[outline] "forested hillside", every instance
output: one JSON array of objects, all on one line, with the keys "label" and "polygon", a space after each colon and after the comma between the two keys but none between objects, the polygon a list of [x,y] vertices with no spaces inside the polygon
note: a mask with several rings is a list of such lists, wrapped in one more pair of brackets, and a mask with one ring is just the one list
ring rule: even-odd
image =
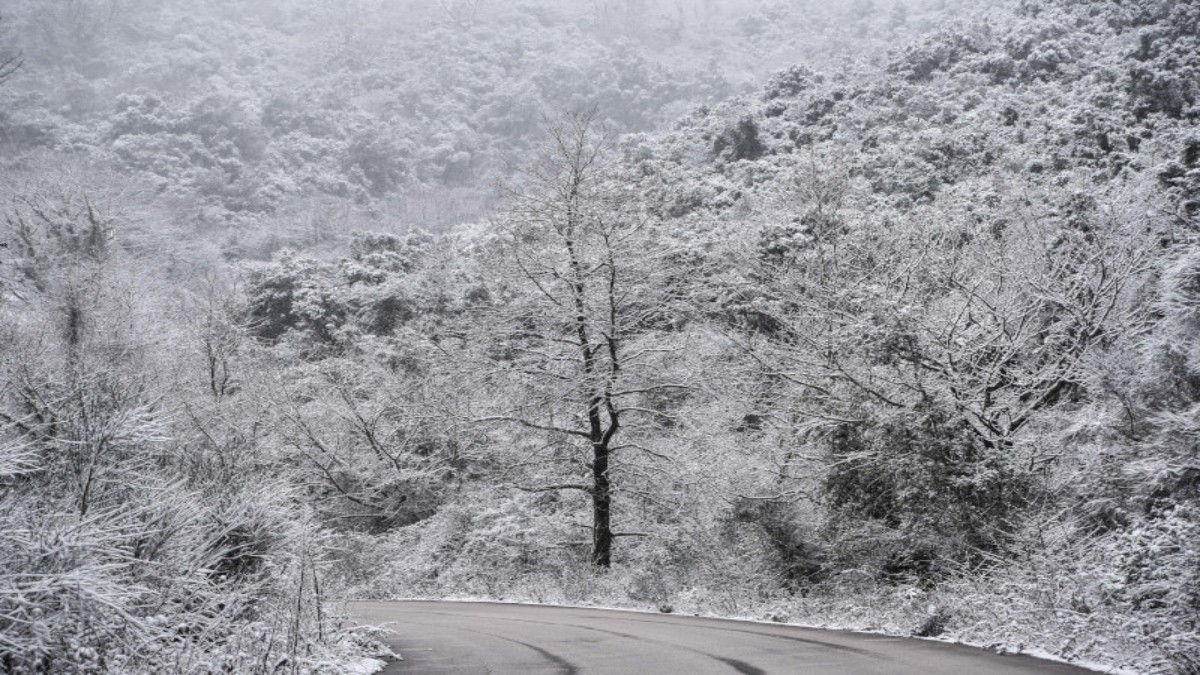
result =
[{"label": "forested hillside", "polygon": [[369,211],[367,219],[438,230],[485,213],[495,179],[508,175],[540,137],[542,114],[596,107],[615,129],[635,131],[652,129],[707,99],[719,99],[746,88],[789,60],[803,55],[828,62],[881,51],[889,39],[923,29],[937,11],[889,12],[866,1],[846,8],[818,3],[749,4],[731,0],[498,3],[475,0],[328,3],[318,0],[196,3],[123,0],[14,1],[5,13],[9,44],[24,51],[25,73],[4,90],[4,156],[45,148],[110,163],[183,202],[172,209],[190,220],[236,229],[222,245],[227,258],[268,255],[276,245],[253,237],[261,228],[280,230],[304,215],[344,220],[347,203]]},{"label": "forested hillside", "polygon": [[381,2],[14,1],[0,18],[0,538],[0,668],[6,672],[331,672],[374,647],[371,633],[344,628],[328,597],[477,597],[617,605],[936,636],[1146,672],[1200,671],[1200,5],[1187,0],[966,2]]}]

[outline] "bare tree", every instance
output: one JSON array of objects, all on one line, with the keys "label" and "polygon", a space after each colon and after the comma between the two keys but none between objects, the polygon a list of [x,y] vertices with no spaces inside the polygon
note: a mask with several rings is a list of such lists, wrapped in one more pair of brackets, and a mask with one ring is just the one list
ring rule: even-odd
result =
[{"label": "bare tree", "polygon": [[22,54],[18,53],[6,56],[0,56],[0,83],[4,82],[17,72],[23,64]]},{"label": "bare tree", "polygon": [[195,280],[196,291],[184,297],[178,309],[191,341],[203,356],[205,387],[217,402],[237,392],[240,385],[234,371],[235,363],[243,350],[252,325],[242,319],[245,310],[238,304],[241,293],[235,282],[226,282],[213,272],[203,272]]},{"label": "bare tree", "polygon": [[[2,84],[17,72],[23,66],[23,54],[19,51],[9,53],[7,52],[0,52],[0,84]],[[1,23],[4,17],[0,17]]]},{"label": "bare tree", "polygon": [[461,469],[458,440],[463,437],[433,413],[437,409],[425,383],[405,375],[359,368],[347,361],[335,361],[314,367],[311,377],[302,377],[277,392],[285,398],[274,405],[279,416],[274,425],[284,448],[301,460],[298,464],[306,483],[321,496],[317,511],[327,521],[339,528],[377,531],[407,525],[433,515],[450,485],[447,479]]},{"label": "bare tree", "polygon": [[509,192],[510,204],[501,226],[504,233],[504,263],[515,298],[497,312],[499,332],[491,328],[489,377],[500,386],[514,387],[514,396],[483,420],[511,424],[534,436],[549,439],[528,465],[565,467],[573,478],[558,483],[543,474],[539,486],[521,488],[536,491],[578,490],[591,496],[592,564],[609,567],[615,533],[612,525],[613,459],[622,450],[649,451],[641,445],[616,440],[631,418],[669,415],[645,403],[652,394],[681,385],[653,381],[655,355],[668,351],[653,336],[666,300],[658,279],[661,267],[653,264],[649,222],[608,176],[605,151],[608,138],[591,115],[572,115],[546,123],[551,140],[539,161],[523,174],[524,180]]}]

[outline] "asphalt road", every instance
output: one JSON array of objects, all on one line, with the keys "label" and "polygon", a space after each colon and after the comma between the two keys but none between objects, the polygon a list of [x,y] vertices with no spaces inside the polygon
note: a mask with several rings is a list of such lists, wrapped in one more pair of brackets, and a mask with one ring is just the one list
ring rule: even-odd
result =
[{"label": "asphalt road", "polygon": [[390,645],[405,658],[381,671],[386,675],[418,674],[539,674],[684,675],[737,674],[940,675],[1084,674],[1092,671],[1023,656],[1000,655],[983,650],[922,640],[685,616],[511,604],[408,602],[350,602],[349,612],[365,623],[385,623],[397,633]]}]

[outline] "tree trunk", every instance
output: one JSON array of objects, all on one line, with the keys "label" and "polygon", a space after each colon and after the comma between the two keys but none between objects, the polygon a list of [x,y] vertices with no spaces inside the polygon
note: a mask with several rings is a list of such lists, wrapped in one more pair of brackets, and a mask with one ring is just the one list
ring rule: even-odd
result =
[{"label": "tree trunk", "polygon": [[610,451],[607,443],[599,442],[593,445],[594,456],[592,465],[593,477],[593,540],[592,563],[598,567],[607,568],[611,566],[611,552],[613,536],[611,529],[611,491],[608,470]]}]

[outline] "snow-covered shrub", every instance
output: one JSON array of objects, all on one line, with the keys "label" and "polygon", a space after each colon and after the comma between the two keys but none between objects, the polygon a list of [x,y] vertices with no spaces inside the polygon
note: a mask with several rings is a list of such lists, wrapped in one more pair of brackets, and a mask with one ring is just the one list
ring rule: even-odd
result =
[{"label": "snow-covered shrub", "polygon": [[[254,411],[243,399],[192,406],[217,395],[203,375],[191,379],[166,363],[190,362],[187,350],[163,354],[157,336],[172,334],[129,284],[152,288],[135,273],[110,264],[114,250],[45,259],[49,273],[34,306],[5,307],[0,322],[5,347],[0,353],[0,624],[0,669],[15,673],[269,673],[286,665],[293,672],[338,672],[327,665],[335,651],[351,648],[323,610],[326,545],[310,513],[286,483],[258,457],[232,470],[235,453],[216,439],[236,436],[227,426],[242,422],[230,410]],[[253,458],[255,441],[243,442],[237,450]],[[179,395],[195,383],[191,396]]]}]

